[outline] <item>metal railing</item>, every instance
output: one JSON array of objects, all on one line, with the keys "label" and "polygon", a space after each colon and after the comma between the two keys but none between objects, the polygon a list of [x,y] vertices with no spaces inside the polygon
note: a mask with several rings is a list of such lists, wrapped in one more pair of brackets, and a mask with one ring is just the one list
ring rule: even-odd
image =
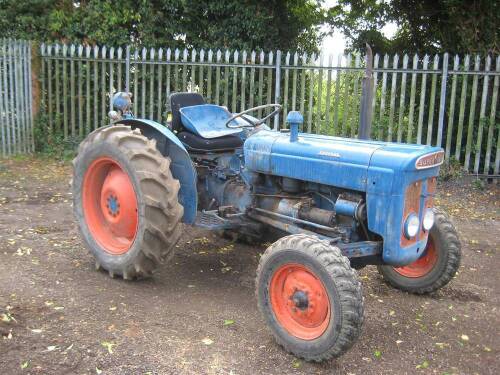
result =
[{"label": "metal railing", "polygon": [[34,150],[34,136],[33,134],[34,126],[32,110],[33,105],[32,98],[31,61],[31,48],[29,42],[0,39],[0,138],[2,156],[7,156],[12,154],[30,152]]},{"label": "metal railing", "polygon": [[[348,137],[358,135],[360,102],[364,69],[364,60],[359,52],[340,56],[256,51],[152,49],[116,48],[53,44],[42,44],[40,48],[41,70],[37,73],[40,79],[41,109],[47,120],[47,132],[61,132],[64,137],[82,137],[92,130],[107,123],[111,97],[114,92],[126,90],[133,94],[135,115],[165,123],[167,119],[169,94],[178,91],[196,91],[204,96],[207,102],[227,106],[232,113],[263,104],[281,103],[285,111],[300,110],[305,118],[302,131]],[[461,163],[467,171],[490,175],[499,173],[500,151],[498,96],[500,73],[500,57],[454,56],[446,54],[432,56],[404,55],[375,55],[373,61],[374,90],[373,94],[372,137],[381,140],[435,145],[445,148],[447,158],[453,157]],[[280,129],[286,127],[285,116],[281,115],[270,125]]]}]

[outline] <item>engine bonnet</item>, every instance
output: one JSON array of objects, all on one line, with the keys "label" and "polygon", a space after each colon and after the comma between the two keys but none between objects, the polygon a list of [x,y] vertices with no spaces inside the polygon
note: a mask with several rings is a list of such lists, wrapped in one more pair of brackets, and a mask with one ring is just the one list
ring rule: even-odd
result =
[{"label": "engine bonnet", "polygon": [[361,191],[367,191],[367,183],[370,169],[382,172],[387,176],[402,173],[414,174],[420,172],[416,165],[418,160],[420,169],[434,169],[437,174],[437,167],[442,161],[442,152],[440,148],[423,145],[415,145],[343,138],[330,136],[306,134],[300,134],[297,141],[291,142],[288,134],[264,130],[251,136],[245,141],[244,148],[245,164],[248,169],[252,171],[293,178]]}]

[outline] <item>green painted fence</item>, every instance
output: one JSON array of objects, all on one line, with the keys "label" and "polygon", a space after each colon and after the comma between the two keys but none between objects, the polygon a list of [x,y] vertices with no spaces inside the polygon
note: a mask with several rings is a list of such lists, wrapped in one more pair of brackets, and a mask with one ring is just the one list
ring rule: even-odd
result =
[{"label": "green painted fence", "polygon": [[[256,51],[152,49],[117,48],[51,44],[42,44],[40,48],[41,70],[38,74],[41,88],[41,109],[47,119],[47,131],[61,133],[64,137],[79,139],[92,130],[109,122],[107,117],[113,92],[127,90],[133,94],[134,115],[166,123],[168,118],[168,96],[177,91],[195,91],[201,93],[208,102],[226,106],[234,112],[266,103],[281,103],[285,113],[291,110],[301,110],[305,119],[303,131],[349,137],[357,136],[364,61],[359,52],[340,56]],[[441,55],[412,55],[374,56],[374,93],[373,98],[372,137],[382,140],[436,145],[445,148],[447,158],[456,158],[468,172],[498,176],[500,163],[500,119],[498,105],[498,96],[500,73],[500,56],[451,56],[446,53]],[[269,124],[277,129],[286,127],[285,116],[281,115]]]}]

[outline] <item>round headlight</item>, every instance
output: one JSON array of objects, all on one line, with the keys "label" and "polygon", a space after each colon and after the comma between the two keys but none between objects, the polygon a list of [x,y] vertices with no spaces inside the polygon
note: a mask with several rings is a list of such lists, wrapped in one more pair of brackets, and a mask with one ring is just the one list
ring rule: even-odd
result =
[{"label": "round headlight", "polygon": [[414,213],[413,213],[408,216],[408,217],[405,223],[405,234],[407,238],[411,238],[416,236],[419,230],[419,220],[418,216]]},{"label": "round headlight", "polygon": [[129,111],[132,105],[131,99],[131,95],[130,93],[122,92],[116,92],[113,97],[112,104],[113,110],[121,112],[123,114]]},{"label": "round headlight", "polygon": [[432,208],[430,208],[425,211],[423,219],[423,228],[427,231],[431,229],[434,223],[434,212]]}]

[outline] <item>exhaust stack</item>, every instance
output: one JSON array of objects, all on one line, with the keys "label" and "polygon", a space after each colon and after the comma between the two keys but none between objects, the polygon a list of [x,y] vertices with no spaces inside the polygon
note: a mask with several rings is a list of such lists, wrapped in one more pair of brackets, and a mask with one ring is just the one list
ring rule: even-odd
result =
[{"label": "exhaust stack", "polygon": [[360,121],[358,139],[370,139],[371,133],[372,108],[373,96],[373,57],[372,50],[369,44],[367,42],[366,47],[366,54],[365,58],[366,64],[365,75],[362,82],[362,92],[360,110]]}]

